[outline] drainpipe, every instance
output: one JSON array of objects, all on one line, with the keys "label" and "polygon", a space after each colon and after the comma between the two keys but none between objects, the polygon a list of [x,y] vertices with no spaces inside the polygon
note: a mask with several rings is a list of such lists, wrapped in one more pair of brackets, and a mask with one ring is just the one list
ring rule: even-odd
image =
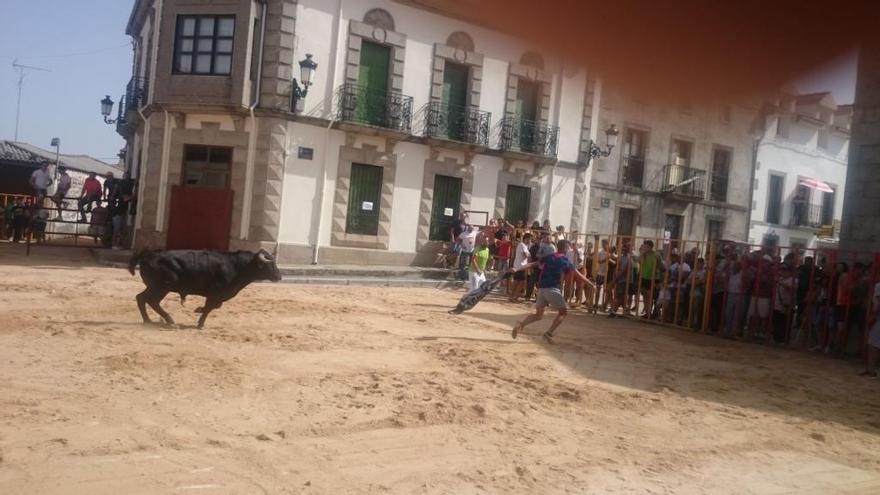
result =
[{"label": "drainpipe", "polygon": [[752,216],[753,208],[754,185],[755,181],[757,162],[757,158],[760,146],[763,140],[764,135],[766,132],[766,114],[763,108],[760,113],[760,117],[762,124],[759,131],[760,134],[754,138],[753,142],[752,159],[750,174],[749,191],[749,198],[747,206],[747,222],[745,228],[745,241],[748,242]]},{"label": "drainpipe", "polygon": [[[259,50],[257,57],[257,72],[255,94],[248,108],[250,128],[249,132],[245,179],[240,230],[240,238],[245,241],[248,237],[252,208],[253,184],[253,176],[255,164],[255,152],[257,133],[257,123],[254,112],[260,101],[262,69],[265,33],[267,5],[265,0],[259,0],[262,6],[261,13],[261,26]],[[251,54],[253,60],[254,54]]]},{"label": "drainpipe", "polygon": [[[331,95],[328,112],[330,121],[325,131],[325,138],[323,152],[322,168],[320,178],[318,190],[318,215],[317,226],[314,240],[313,249],[312,264],[317,266],[319,258],[320,243],[324,216],[324,201],[327,178],[328,161],[331,129],[337,119],[333,112]],[[332,47],[333,59],[328,76],[328,80],[332,86],[335,80],[335,76],[338,56],[338,42],[341,22],[342,10],[342,0],[338,0],[338,5],[337,14],[334,27],[334,33]]]}]

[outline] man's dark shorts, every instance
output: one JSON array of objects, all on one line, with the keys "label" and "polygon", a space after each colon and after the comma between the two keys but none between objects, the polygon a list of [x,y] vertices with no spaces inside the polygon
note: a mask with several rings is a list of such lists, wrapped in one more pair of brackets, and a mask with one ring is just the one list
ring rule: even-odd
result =
[{"label": "man's dark shorts", "polygon": [[596,286],[599,287],[603,286],[605,281],[605,277],[601,275],[597,275],[596,278]]},{"label": "man's dark shorts", "polygon": [[525,281],[527,276],[527,272],[525,271],[517,271],[519,272],[514,272],[513,277],[514,280],[519,281]]}]

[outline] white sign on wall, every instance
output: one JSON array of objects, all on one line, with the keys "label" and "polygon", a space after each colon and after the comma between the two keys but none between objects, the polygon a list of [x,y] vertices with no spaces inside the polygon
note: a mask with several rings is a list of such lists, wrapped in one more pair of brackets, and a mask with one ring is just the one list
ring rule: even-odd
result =
[{"label": "white sign on wall", "polygon": [[362,203],[362,210],[365,211],[372,211],[373,209],[373,204],[374,203],[365,201],[363,202]]},{"label": "white sign on wall", "polygon": [[453,216],[454,212],[455,211],[451,208],[445,208],[444,211],[444,216]]}]

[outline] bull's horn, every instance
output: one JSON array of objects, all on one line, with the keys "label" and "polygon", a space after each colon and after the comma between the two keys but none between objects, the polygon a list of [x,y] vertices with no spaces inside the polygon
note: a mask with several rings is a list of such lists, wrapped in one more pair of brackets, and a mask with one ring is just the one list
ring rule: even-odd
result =
[{"label": "bull's horn", "polygon": [[258,258],[261,262],[268,263],[272,261],[270,256],[269,253],[262,249],[257,253]]}]

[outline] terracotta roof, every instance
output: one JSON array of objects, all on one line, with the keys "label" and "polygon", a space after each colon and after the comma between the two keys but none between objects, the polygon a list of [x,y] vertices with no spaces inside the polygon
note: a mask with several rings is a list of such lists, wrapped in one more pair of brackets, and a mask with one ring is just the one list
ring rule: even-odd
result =
[{"label": "terracotta roof", "polygon": [[43,161],[43,158],[25,149],[20,147],[15,143],[11,141],[4,141],[0,140],[0,160],[24,162],[38,164]]},{"label": "terracotta roof", "polygon": [[[27,143],[0,140],[0,160],[10,160],[29,163],[37,165],[45,161],[55,162],[55,151],[46,150]],[[102,175],[108,172],[121,173],[120,168],[87,155],[59,154],[59,164],[70,169],[86,172],[93,172]]]}]

